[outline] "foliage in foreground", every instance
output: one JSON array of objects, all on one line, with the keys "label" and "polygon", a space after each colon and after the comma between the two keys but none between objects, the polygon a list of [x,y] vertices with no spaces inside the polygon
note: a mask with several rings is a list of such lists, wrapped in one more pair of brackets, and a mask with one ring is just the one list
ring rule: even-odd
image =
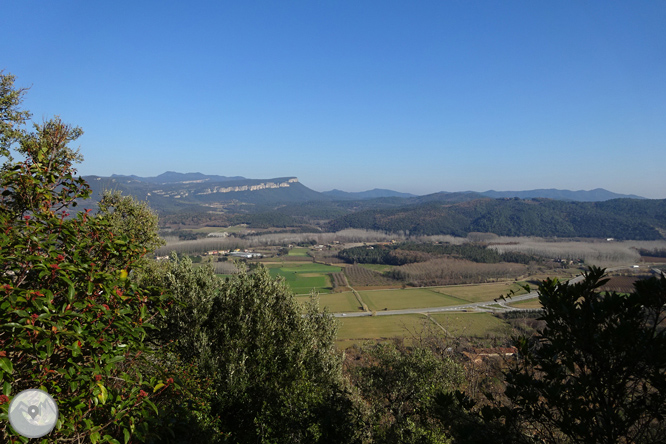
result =
[{"label": "foliage in foreground", "polygon": [[424,346],[406,347],[402,344],[388,342],[364,347],[359,350],[358,361],[348,368],[354,383],[360,390],[363,397],[370,405],[373,443],[443,443],[450,442],[444,425],[433,413],[434,401],[438,394],[449,392],[462,383],[462,368],[450,356],[435,353],[432,349]]},{"label": "foliage in foreground", "polygon": [[[2,388],[0,436],[4,442],[16,436],[6,421],[9,397],[27,388],[40,388],[52,394],[57,401],[60,417],[48,441],[75,440],[125,442],[132,436],[148,436],[145,419],[157,411],[154,402],[169,389],[167,382],[145,359],[151,353],[144,341],[152,319],[163,304],[164,297],[159,289],[138,286],[126,276],[147,251],[145,246],[114,230],[114,224],[104,214],[93,216],[83,212],[69,219],[66,210],[76,205],[75,199],[88,197],[87,184],[74,176],[72,163],[81,157],[67,146],[83,132],[56,119],[35,126],[33,133],[20,132],[16,128],[22,121],[14,119],[14,129],[5,139],[19,140],[18,151],[25,160],[12,163],[7,150],[2,152],[8,158],[0,171],[0,281],[0,382]],[[14,102],[14,107],[20,102],[20,95]],[[3,112],[3,119],[11,114]]]},{"label": "foliage in foreground", "polygon": [[216,277],[211,267],[203,266],[193,269],[190,260],[173,255],[170,262],[159,266],[157,272],[149,272],[145,277],[169,288],[179,304],[167,314],[159,340],[170,344],[170,351],[185,363],[193,365],[200,377],[206,381],[209,392],[207,409],[217,422],[206,427],[215,427],[218,439],[228,442],[293,442],[297,443],[360,442],[363,436],[362,413],[352,390],[341,375],[341,355],[334,348],[336,332],[335,322],[330,314],[320,311],[315,300],[309,304],[304,315],[284,281],[273,279],[266,268],[242,269],[238,275],[223,281]]},{"label": "foliage in foreground", "polygon": [[637,282],[631,295],[598,291],[609,280],[604,278],[604,270],[592,267],[585,275],[583,281],[573,284],[548,279],[539,285],[539,297],[544,309],[542,318],[547,325],[532,344],[524,338],[516,342],[523,357],[515,369],[507,375],[507,395],[512,404],[511,415],[524,418],[528,434],[547,442],[579,442],[612,443],[622,442],[649,443],[663,442],[666,428],[666,278],[652,278]]}]

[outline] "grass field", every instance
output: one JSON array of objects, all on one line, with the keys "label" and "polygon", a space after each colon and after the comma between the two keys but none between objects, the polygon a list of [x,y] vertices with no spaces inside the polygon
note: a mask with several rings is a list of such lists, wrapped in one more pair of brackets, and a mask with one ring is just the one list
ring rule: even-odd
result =
[{"label": "grass field", "polygon": [[454,337],[463,336],[468,336],[482,338],[489,336],[505,335],[510,334],[511,328],[508,324],[489,313],[439,313],[437,314],[430,314],[431,318],[444,328],[449,335]]},{"label": "grass field", "polygon": [[465,300],[437,292],[427,288],[410,288],[406,289],[379,290],[361,291],[359,293],[369,309],[378,311],[386,309],[391,310],[410,308],[419,308],[445,306],[464,304]]},{"label": "grass field", "polygon": [[354,343],[362,343],[366,341],[391,338],[396,337],[410,337],[412,332],[422,330],[424,325],[428,325],[431,322],[423,315],[416,314],[412,315],[380,316],[373,316],[353,318],[336,318],[339,323],[338,339],[337,342],[339,348],[345,348]]},{"label": "grass field", "polygon": [[441,313],[428,316],[418,314],[410,315],[380,316],[373,316],[353,318],[337,318],[339,325],[338,337],[336,342],[339,349],[344,349],[354,344],[361,344],[367,341],[374,341],[395,338],[410,338],[421,333],[425,328],[438,330],[450,337],[466,337],[483,338],[511,335],[511,329],[510,325],[488,313]]},{"label": "grass field", "polygon": [[336,272],[340,272],[341,268],[332,266],[312,263],[290,263],[282,267],[281,264],[267,264],[269,271],[272,276],[282,276],[296,295],[308,294],[313,290],[322,293],[330,293],[332,289],[332,285],[328,273]]},{"label": "grass field", "polygon": [[[339,293],[320,294],[320,306],[328,308],[330,312],[349,312],[360,311],[359,304],[352,292],[345,292]],[[296,296],[296,298],[300,303],[304,303],[308,301],[309,297],[310,296],[305,295],[301,296]]]},{"label": "grass field", "polygon": [[300,247],[296,247],[291,249],[288,251],[288,256],[308,256],[308,249],[306,248]]}]

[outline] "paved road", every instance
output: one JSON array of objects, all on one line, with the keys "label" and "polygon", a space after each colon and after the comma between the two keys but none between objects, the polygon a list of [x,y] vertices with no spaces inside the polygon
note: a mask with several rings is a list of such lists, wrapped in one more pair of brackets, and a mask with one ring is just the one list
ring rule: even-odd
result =
[{"label": "paved road", "polygon": [[[516,311],[523,311],[524,309],[509,306],[505,304],[531,299],[538,297],[538,294],[535,290],[527,294],[512,297],[511,300],[494,302],[495,300],[451,306],[440,307],[414,308],[398,310],[388,310],[376,311],[375,316],[381,316],[407,314],[437,313],[440,312],[463,311],[469,310],[478,312],[481,311],[493,312]],[[359,312],[334,313],[334,317],[356,317],[373,316],[371,312]],[[576,283],[583,280],[583,276],[581,275],[568,280],[571,283]],[[607,269],[608,272],[632,267],[618,267],[611,269]]]}]

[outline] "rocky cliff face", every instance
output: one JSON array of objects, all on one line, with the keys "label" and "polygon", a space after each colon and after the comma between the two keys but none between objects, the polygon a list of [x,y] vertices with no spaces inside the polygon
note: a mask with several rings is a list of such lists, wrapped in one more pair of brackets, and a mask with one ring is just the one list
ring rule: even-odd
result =
[{"label": "rocky cliff face", "polygon": [[116,175],[111,177],[89,176],[85,177],[93,190],[93,200],[98,200],[104,190],[117,190],[134,196],[142,200],[148,200],[155,209],[167,211],[177,210],[185,205],[205,206],[218,205],[225,205],[232,202],[256,205],[277,205],[287,203],[329,199],[328,197],[306,187],[295,177],[282,177],[266,179],[227,178],[223,176],[203,175],[199,173],[166,173],[156,177],[120,176]]},{"label": "rocky cliff face", "polygon": [[298,182],[298,178],[291,178],[284,180],[252,181],[252,183],[231,185],[227,186],[222,185],[216,186],[209,186],[212,184],[206,183],[207,187],[202,189],[199,185],[200,181],[194,181],[180,182],[177,184],[172,184],[168,187],[162,186],[158,189],[152,189],[147,194],[148,196],[157,195],[164,197],[179,198],[183,198],[191,195],[198,196],[220,193],[248,192],[271,189],[287,188]]},{"label": "rocky cliff face", "polygon": [[291,178],[282,182],[265,182],[253,185],[246,185],[226,187],[216,186],[195,194],[229,193],[231,192],[252,191],[280,188],[286,188],[291,185],[289,184],[298,183],[298,178]]}]

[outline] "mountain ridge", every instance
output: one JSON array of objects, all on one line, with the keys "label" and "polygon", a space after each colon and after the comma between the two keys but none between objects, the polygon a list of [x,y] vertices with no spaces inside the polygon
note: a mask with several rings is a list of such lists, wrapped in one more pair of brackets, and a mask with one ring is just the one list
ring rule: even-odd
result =
[{"label": "mountain ridge", "polygon": [[[321,192],[313,190],[310,197],[315,197],[316,192],[319,200],[364,200],[382,198],[393,198],[431,200],[441,200],[445,195],[469,196],[474,195],[495,198],[519,198],[523,199],[546,198],[560,200],[583,202],[599,202],[619,198],[644,199],[644,197],[632,194],[615,193],[602,188],[597,188],[590,190],[573,190],[549,188],[515,191],[504,191],[488,190],[483,192],[467,191],[457,191],[453,192],[445,191],[423,195],[419,195],[381,188],[375,188],[370,190],[355,192],[348,192],[338,189]],[[167,171],[157,176],[149,177],[113,174],[107,178],[127,183],[134,181],[150,184],[164,184],[213,183],[226,182],[231,183],[249,181],[248,183],[270,182],[293,179],[298,182],[298,178],[294,176],[266,179],[252,179],[241,176],[233,176],[211,175],[198,172],[181,173],[173,171]],[[104,178],[104,176],[91,176],[86,177]]]},{"label": "mountain ridge", "polygon": [[499,192],[491,190],[483,193],[469,191],[463,192],[439,192],[420,196],[386,189],[375,189],[362,192],[346,192],[339,190],[320,192],[310,189],[293,176],[264,179],[251,179],[240,176],[209,175],[198,172],[182,173],[168,171],[152,178],[134,175],[84,176],[92,188],[92,199],[85,204],[94,207],[105,190],[117,190],[147,202],[160,214],[187,211],[223,213],[252,213],[278,211],[283,214],[293,211],[298,214],[320,217],[325,214],[332,218],[359,211],[384,209],[429,204],[451,205],[482,199],[527,199],[544,198],[575,202],[586,201],[594,202],[627,197],[599,188],[590,192],[548,189],[513,192]]},{"label": "mountain ridge", "polygon": [[[488,232],[508,236],[525,235],[547,237],[592,237],[653,240],[666,238],[666,200],[626,198],[584,202],[562,199],[565,190],[554,190],[559,199],[545,197],[523,198],[512,196],[491,197],[477,192],[439,192],[421,196],[401,197],[390,190],[374,190],[376,197],[362,193],[350,194],[360,199],[342,199],[310,189],[293,176],[268,179],[241,179],[190,173],[168,172],[153,178],[114,175],[110,177],[84,176],[93,190],[93,198],[83,206],[94,206],[105,190],[117,190],[145,201],[162,216],[179,214],[185,220],[204,220],[231,221],[269,226],[312,224],[334,231],[349,228],[359,228],[424,235],[447,234],[463,236],[470,232]],[[598,198],[619,196],[602,189],[591,190]],[[578,192],[579,199],[590,195]]]},{"label": "mountain ridge", "polygon": [[488,197],[497,198],[512,198],[517,197],[522,199],[543,198],[547,198],[559,200],[565,200],[581,202],[598,202],[620,198],[646,199],[643,197],[631,194],[624,194],[616,193],[600,188],[596,188],[592,190],[575,190],[577,191],[549,188],[551,189],[538,189],[518,191],[500,191],[490,190],[479,193]]},{"label": "mountain ridge", "polygon": [[374,188],[375,189],[359,192],[347,192],[337,189],[323,192],[321,193],[337,199],[343,199],[358,200],[388,197],[403,197],[401,198],[418,197],[415,194],[399,192],[393,190]]}]

